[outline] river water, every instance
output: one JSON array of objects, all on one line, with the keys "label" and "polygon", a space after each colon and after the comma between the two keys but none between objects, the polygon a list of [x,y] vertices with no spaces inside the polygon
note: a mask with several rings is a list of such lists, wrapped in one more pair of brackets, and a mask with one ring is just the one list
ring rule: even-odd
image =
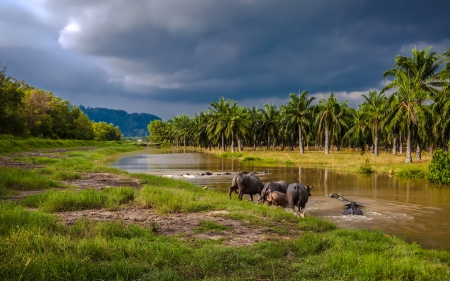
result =
[{"label": "river water", "polygon": [[[234,174],[241,171],[270,172],[266,175],[259,176],[263,183],[282,180],[288,183],[300,182],[313,187],[304,213],[332,221],[342,228],[351,229],[382,229],[385,234],[400,236],[411,242],[415,242],[426,248],[450,249],[450,187],[432,184],[420,179],[400,179],[386,175],[346,173],[325,169],[298,167],[262,167],[251,164],[245,164],[235,159],[219,158],[214,155],[184,150],[174,150],[154,148],[149,148],[144,151],[140,151],[116,155],[104,164],[131,172],[170,176],[177,176],[188,173],[190,176],[182,178],[203,187],[207,185],[209,190],[215,190],[228,196],[228,189],[231,185],[232,175],[225,175],[226,172]],[[331,193],[341,194],[344,198],[360,203],[365,216],[343,216],[345,202],[329,197]],[[218,175],[200,177],[200,173],[211,172]],[[236,194],[232,194],[232,200],[237,200]]]}]

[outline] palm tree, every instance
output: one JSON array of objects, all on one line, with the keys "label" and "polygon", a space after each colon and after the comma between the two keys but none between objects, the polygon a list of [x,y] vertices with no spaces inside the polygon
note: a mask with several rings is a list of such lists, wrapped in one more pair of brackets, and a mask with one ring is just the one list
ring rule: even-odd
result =
[{"label": "palm tree", "polygon": [[210,132],[214,132],[214,134],[219,134],[221,135],[222,143],[222,151],[225,151],[225,132],[229,120],[228,115],[229,109],[232,102],[232,100],[226,100],[222,96],[219,101],[220,102],[213,102],[209,105],[211,105],[210,110],[212,111],[213,119],[212,125],[210,128]]},{"label": "palm tree", "polygon": [[264,110],[261,110],[262,120],[262,129],[267,135],[267,150],[270,150],[270,145],[271,137],[272,135],[274,139],[277,135],[278,129],[278,119],[279,111],[278,111],[276,106],[275,105],[271,105],[266,103],[265,105],[264,103]]},{"label": "palm tree", "polygon": [[370,135],[369,124],[367,116],[366,117],[367,113],[362,110],[361,105],[358,110],[352,110],[352,118],[353,120],[350,127],[344,135],[343,138],[345,140],[347,139],[351,145],[356,147],[360,147],[363,152],[364,148]]},{"label": "palm tree", "polygon": [[407,147],[406,148],[406,163],[412,163],[411,150],[411,134],[413,129],[413,125],[418,126],[425,121],[425,113],[421,102],[427,98],[428,94],[425,90],[421,89],[421,83],[420,76],[410,77],[404,72],[398,71],[393,81],[384,88],[387,89],[394,88],[398,90],[390,97],[390,105],[392,108],[390,119],[394,126],[398,123],[404,122],[406,126]]},{"label": "palm tree", "polygon": [[333,93],[331,93],[328,99],[321,99],[317,107],[317,114],[314,123],[317,130],[317,134],[319,142],[323,139],[320,137],[324,136],[325,148],[325,154],[329,154],[330,146],[330,140],[331,142],[330,136],[331,132],[330,132],[332,128],[335,124],[340,122],[339,118],[340,106],[335,97]]},{"label": "palm tree", "polygon": [[378,146],[379,142],[379,138],[380,128],[383,124],[382,123],[386,115],[388,103],[387,102],[387,97],[382,92],[378,93],[375,91],[371,91],[373,92],[369,92],[369,96],[363,95],[361,96],[365,99],[361,109],[365,112],[365,116],[366,116],[371,125],[373,134],[374,142],[374,155],[379,156]]},{"label": "palm tree", "polygon": [[[242,107],[238,106],[237,102],[234,102],[232,106],[229,109],[227,115],[228,123],[225,131],[227,135],[231,136],[231,151],[235,153],[234,147],[234,143],[235,135],[238,134],[240,138],[239,137],[239,141],[247,132],[248,128],[250,125],[250,121],[247,116],[245,109]],[[239,145],[239,150],[241,150],[241,146]]]},{"label": "palm tree", "polygon": [[[439,67],[444,61],[441,56],[436,56],[436,52],[429,52],[431,46],[424,50],[418,50],[414,48],[412,51],[412,57],[398,56],[395,59],[395,67],[386,71],[383,75],[384,77],[393,76],[394,80],[383,89],[382,92],[388,89],[398,89],[391,97],[391,105],[394,110],[392,113],[393,122],[406,121],[407,144],[406,163],[412,163],[411,152],[411,135],[414,125],[418,127],[418,135],[425,134],[426,115],[422,104],[428,99],[437,99],[441,92],[440,88],[445,87],[445,83],[438,71]],[[420,149],[420,142],[418,146]]]},{"label": "palm tree", "polygon": [[257,107],[253,107],[250,109],[246,109],[248,113],[248,117],[250,121],[250,129],[249,134],[250,132],[253,143],[253,149],[256,150],[257,139],[257,135],[260,133],[262,124],[261,118],[262,120],[262,116],[261,109],[260,111]]},{"label": "palm tree", "polygon": [[312,110],[311,103],[316,97],[307,98],[308,92],[303,90],[302,93],[297,95],[291,92],[287,105],[282,107],[281,113],[283,121],[290,123],[296,124],[298,128],[299,144],[299,149],[301,154],[304,154],[304,149],[303,132],[304,128],[310,124]]}]

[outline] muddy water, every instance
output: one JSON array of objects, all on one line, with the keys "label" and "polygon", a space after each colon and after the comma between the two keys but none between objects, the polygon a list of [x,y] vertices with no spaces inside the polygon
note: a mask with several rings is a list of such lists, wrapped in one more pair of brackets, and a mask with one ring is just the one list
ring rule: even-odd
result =
[{"label": "muddy water", "polygon": [[[380,228],[387,234],[401,236],[407,240],[416,242],[424,247],[431,248],[450,249],[450,188],[431,184],[424,180],[411,180],[394,178],[386,175],[365,175],[332,171],[333,170],[296,167],[274,167],[270,168],[244,164],[234,159],[219,158],[213,155],[193,152],[186,150],[168,150],[152,148],[148,150],[118,155],[105,164],[132,172],[171,176],[175,176],[189,173],[191,178],[181,177],[200,186],[208,186],[208,189],[223,192],[225,197],[231,182],[232,176],[224,172],[254,171],[258,172],[267,171],[271,173],[260,177],[263,182],[283,180],[289,183],[298,182],[313,186],[312,194],[306,206],[306,213],[327,219],[335,223],[340,227],[350,229],[371,229]],[[337,193],[349,200],[356,201],[363,205],[364,216],[343,216],[344,202],[327,196],[332,193]],[[207,171],[221,174],[217,176],[207,176],[199,177],[198,175]],[[237,200],[234,193],[232,199]]]}]

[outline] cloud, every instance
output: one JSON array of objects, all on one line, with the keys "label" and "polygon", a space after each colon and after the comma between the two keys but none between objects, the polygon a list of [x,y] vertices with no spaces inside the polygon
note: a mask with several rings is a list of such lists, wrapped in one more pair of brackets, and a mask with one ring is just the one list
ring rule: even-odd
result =
[{"label": "cloud", "polygon": [[200,104],[207,105],[223,96],[250,105],[264,105],[263,101],[272,101],[277,104],[287,99],[290,92],[296,92],[300,89],[315,93],[335,92],[344,100],[355,101],[372,88],[381,90],[384,71],[393,67],[396,54],[408,55],[414,46],[426,47],[432,44],[434,52],[441,53],[450,45],[450,34],[446,22],[449,3],[433,0],[424,5],[421,1],[317,0],[286,0],[279,2],[268,0],[174,0],[168,1],[146,0],[64,0],[5,0],[0,3],[0,9],[7,11],[0,22],[0,53],[14,76],[87,106],[103,103],[129,110],[136,108],[161,111],[164,116],[184,113],[193,114]]}]

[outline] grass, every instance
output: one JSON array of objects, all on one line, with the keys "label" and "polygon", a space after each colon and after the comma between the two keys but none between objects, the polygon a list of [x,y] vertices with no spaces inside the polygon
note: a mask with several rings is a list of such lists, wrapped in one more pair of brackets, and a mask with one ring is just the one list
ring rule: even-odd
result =
[{"label": "grass", "polygon": [[[114,143],[96,149],[61,153],[61,157],[51,161],[39,160],[45,167],[33,170],[4,170],[0,177],[5,192],[38,189],[47,191],[13,202],[0,201],[0,270],[3,280],[348,280],[450,280],[450,252],[443,250],[426,250],[415,244],[408,243],[398,237],[385,235],[380,230],[344,230],[327,221],[309,216],[301,219],[282,209],[259,205],[237,200],[230,200],[222,193],[202,189],[188,182],[143,174],[130,174],[101,165],[101,161],[112,154],[136,148]],[[101,208],[114,210],[124,204],[132,204],[142,208],[151,208],[161,214],[225,210],[221,216],[248,222],[248,227],[267,228],[268,240],[244,247],[228,247],[223,245],[222,241],[186,240],[183,235],[172,237],[160,235],[155,224],[146,228],[120,221],[98,222],[81,219],[71,226],[62,225],[52,212]],[[58,189],[57,180],[75,178],[83,172],[106,171],[139,179],[144,184],[140,190],[129,187],[77,190],[69,188]],[[373,159],[368,153],[357,160],[356,154],[337,153],[329,158],[308,152],[317,158],[316,165],[330,165],[343,160],[354,163],[355,172],[368,158],[371,167],[378,172],[382,171],[381,160]],[[266,152],[267,158],[285,163],[307,163],[309,156],[292,156],[285,152]],[[198,233],[210,233],[233,230],[216,222],[205,220],[194,230]],[[262,152],[254,154],[245,151],[241,157],[265,157]],[[269,239],[272,233],[283,235],[287,239]],[[386,169],[392,169],[397,163],[385,162]],[[14,175],[6,180],[8,174]]]},{"label": "grass", "polygon": [[[396,175],[405,175],[404,172],[410,169],[414,170],[427,171],[428,166],[431,162],[431,155],[427,152],[423,151],[421,160],[413,159],[413,163],[409,164],[405,163],[405,154],[392,155],[390,151],[381,150],[378,157],[369,152],[362,154],[358,151],[354,151],[351,149],[341,149],[341,151],[332,151],[326,156],[323,150],[321,151],[312,148],[305,150],[305,154],[300,154],[298,150],[291,151],[287,150],[282,151],[278,150],[270,150],[260,149],[254,150],[251,148],[246,147],[244,151],[238,153],[240,156],[234,156],[244,162],[251,163],[258,163],[258,165],[275,166],[285,165],[286,166],[298,165],[303,167],[316,168],[328,168],[340,171],[351,172],[361,172],[366,173],[370,172],[381,173],[390,173]],[[220,155],[230,153],[219,150],[211,150],[203,149],[204,153],[210,153]]]}]

